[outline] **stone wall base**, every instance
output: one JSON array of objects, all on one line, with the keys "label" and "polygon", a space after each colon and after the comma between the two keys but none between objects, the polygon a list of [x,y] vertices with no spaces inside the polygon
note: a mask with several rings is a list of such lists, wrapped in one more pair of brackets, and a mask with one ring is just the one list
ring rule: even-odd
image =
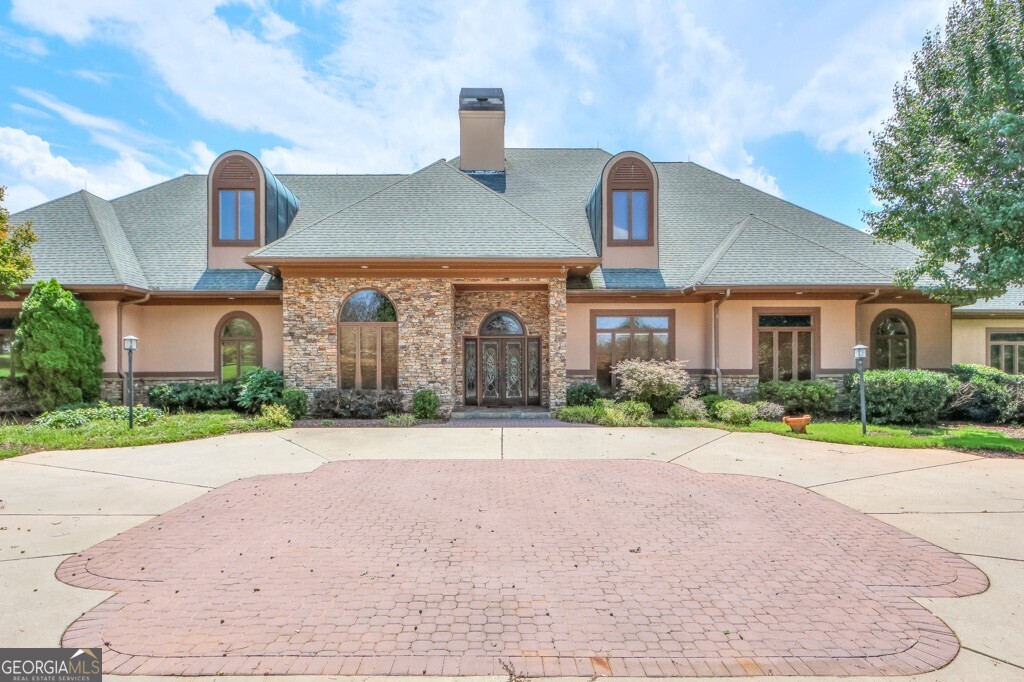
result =
[{"label": "stone wall base", "polygon": [[[171,377],[157,377],[136,378],[134,382],[135,386],[135,404],[140,405],[148,405],[148,390],[153,386],[168,383],[189,383],[206,384],[217,383],[217,378],[208,376],[184,377],[177,376]],[[105,377],[102,384],[100,400],[113,405],[122,405],[127,404],[127,381],[117,377]]]}]

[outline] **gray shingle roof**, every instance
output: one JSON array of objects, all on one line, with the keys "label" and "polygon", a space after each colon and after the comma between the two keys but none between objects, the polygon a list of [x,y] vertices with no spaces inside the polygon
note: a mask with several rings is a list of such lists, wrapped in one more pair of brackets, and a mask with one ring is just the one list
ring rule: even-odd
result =
[{"label": "gray shingle roof", "polygon": [[[14,224],[32,220],[32,227],[39,238],[32,251],[35,271],[28,283],[55,278],[68,285],[137,284],[141,271],[133,261],[134,257],[109,203],[84,191],[80,191],[15,214],[10,219]],[[111,261],[119,261],[116,267]]]},{"label": "gray shingle roof", "polygon": [[254,252],[252,256],[279,259],[317,257],[383,258],[538,258],[587,257],[593,255],[593,246],[542,222],[504,197],[440,160],[301,230],[291,231],[284,237]]},{"label": "gray shingle roof", "polygon": [[979,300],[974,304],[957,308],[958,311],[973,312],[984,312],[1017,313],[1024,317],[1024,287],[1011,287],[1004,295],[990,299]]},{"label": "gray shingle roof", "polygon": [[[593,258],[597,253],[584,208],[611,154],[599,149],[507,149],[504,192],[497,192],[457,170],[458,160],[440,161],[410,175],[278,175],[280,182],[300,200],[300,208],[286,236],[257,251],[257,255],[283,259],[296,257]],[[640,289],[734,286],[838,284],[889,284],[894,269],[910,264],[915,254],[908,248],[877,243],[870,236],[692,163],[656,163],[660,184],[659,223],[660,269],[597,269],[587,281],[573,283],[587,288]],[[34,250],[38,278],[55,276],[69,284],[125,284],[162,290],[264,289],[275,284],[256,270],[210,271],[207,267],[207,176],[189,174],[108,202],[82,191],[22,212],[14,220],[32,219],[41,240]]]}]

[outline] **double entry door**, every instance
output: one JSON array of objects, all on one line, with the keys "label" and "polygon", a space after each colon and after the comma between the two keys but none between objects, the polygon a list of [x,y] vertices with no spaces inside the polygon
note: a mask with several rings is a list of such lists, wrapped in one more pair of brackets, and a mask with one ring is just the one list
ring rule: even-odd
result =
[{"label": "double entry door", "polygon": [[466,337],[464,350],[465,368],[465,404],[470,405],[495,406],[508,406],[540,404],[541,364],[539,337],[516,336],[483,337]]}]

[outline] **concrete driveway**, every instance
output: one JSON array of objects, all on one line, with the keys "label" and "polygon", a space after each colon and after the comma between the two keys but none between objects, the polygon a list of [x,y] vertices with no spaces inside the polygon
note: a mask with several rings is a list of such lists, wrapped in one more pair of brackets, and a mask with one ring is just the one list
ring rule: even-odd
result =
[{"label": "concrete driveway", "polygon": [[988,574],[990,588],[980,595],[956,598],[913,597],[958,636],[962,650],[944,670],[904,679],[953,680],[1024,679],[1024,647],[1021,643],[1024,614],[1024,535],[1019,530],[1024,508],[1024,462],[933,450],[893,450],[830,445],[763,434],[731,434],[708,429],[467,428],[463,429],[313,429],[239,435],[186,443],[117,450],[42,453],[0,462],[0,591],[4,596],[4,614],[0,624],[0,646],[57,646],[67,626],[113,593],[72,587],[55,579],[54,572],[66,558],[230,482],[258,475],[309,472],[328,462],[354,460],[450,459],[591,460],[643,459],[679,465],[694,472],[745,474],[794,483],[958,554]]}]

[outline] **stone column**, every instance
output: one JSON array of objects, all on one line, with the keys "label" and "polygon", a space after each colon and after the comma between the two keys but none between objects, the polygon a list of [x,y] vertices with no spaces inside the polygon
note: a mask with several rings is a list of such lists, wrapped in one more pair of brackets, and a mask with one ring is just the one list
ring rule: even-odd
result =
[{"label": "stone column", "polygon": [[566,397],[567,312],[566,301],[566,281],[564,277],[550,280],[548,290],[549,345],[548,352],[549,394],[549,407],[553,410],[565,405]]}]

